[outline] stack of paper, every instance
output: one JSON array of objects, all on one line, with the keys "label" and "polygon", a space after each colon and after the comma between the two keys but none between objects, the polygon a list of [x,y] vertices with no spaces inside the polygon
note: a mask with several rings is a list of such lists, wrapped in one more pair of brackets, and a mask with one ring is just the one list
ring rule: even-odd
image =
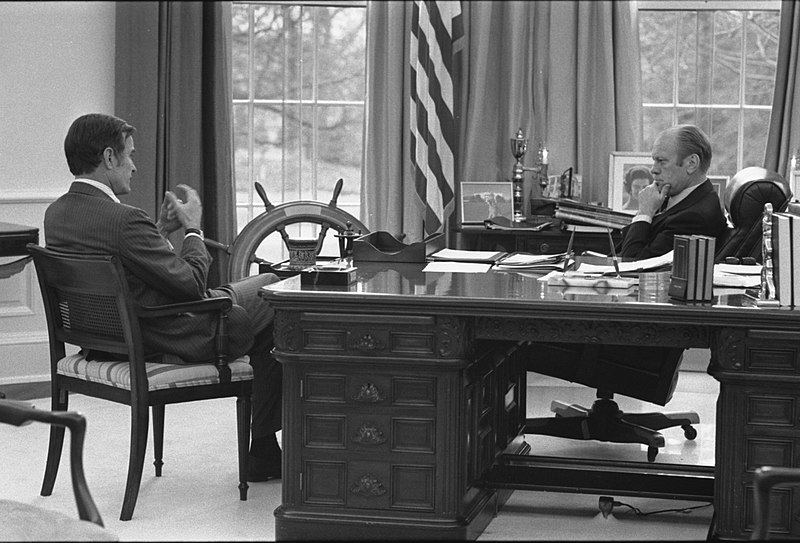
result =
[{"label": "stack of paper", "polygon": [[566,257],[566,253],[562,253],[549,255],[539,255],[522,252],[509,253],[506,257],[499,260],[495,265],[495,269],[504,270],[521,270],[536,271],[563,270]]},{"label": "stack of paper", "polygon": [[444,248],[430,255],[430,259],[434,261],[462,262],[483,263],[494,263],[504,257],[507,253],[500,251],[487,251],[459,250]]},{"label": "stack of paper", "polygon": [[[619,270],[620,274],[636,274],[644,272],[660,271],[672,265],[673,255],[673,250],[663,255],[646,259],[619,263]],[[616,275],[616,271],[613,265],[598,265],[582,263],[576,271],[589,274]]]}]

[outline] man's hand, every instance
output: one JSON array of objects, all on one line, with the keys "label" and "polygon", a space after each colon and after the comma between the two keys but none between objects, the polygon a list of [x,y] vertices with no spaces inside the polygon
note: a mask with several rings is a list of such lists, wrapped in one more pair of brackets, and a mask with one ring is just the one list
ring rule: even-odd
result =
[{"label": "man's hand", "polygon": [[668,184],[664,184],[659,188],[654,182],[640,190],[638,197],[638,214],[647,215],[651,217],[655,215],[661,207],[665,199],[668,197],[671,186]]},{"label": "man's hand", "polygon": [[[176,188],[183,192],[184,199],[182,200],[174,193],[170,191],[165,192],[165,204],[167,207],[167,217],[173,214],[174,218],[185,228],[190,228],[201,229],[202,213],[202,205],[198,193],[192,188],[184,184],[180,184]],[[165,209],[162,205],[162,217]]]},{"label": "man's hand", "polygon": [[172,195],[172,199],[168,196],[165,197],[161,207],[158,221],[156,225],[159,231],[164,237],[168,237],[172,233],[176,231],[182,227],[182,223],[178,220],[174,200],[175,199],[174,194],[168,192],[167,195]]}]

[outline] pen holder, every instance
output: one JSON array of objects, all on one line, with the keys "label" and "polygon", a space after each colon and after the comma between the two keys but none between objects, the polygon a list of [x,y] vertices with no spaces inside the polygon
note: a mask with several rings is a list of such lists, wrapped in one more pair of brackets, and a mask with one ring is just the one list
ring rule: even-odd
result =
[{"label": "pen holder", "polygon": [[316,264],[316,258],[318,246],[318,240],[314,239],[287,239],[287,245],[289,252],[289,265],[290,269],[300,270]]}]

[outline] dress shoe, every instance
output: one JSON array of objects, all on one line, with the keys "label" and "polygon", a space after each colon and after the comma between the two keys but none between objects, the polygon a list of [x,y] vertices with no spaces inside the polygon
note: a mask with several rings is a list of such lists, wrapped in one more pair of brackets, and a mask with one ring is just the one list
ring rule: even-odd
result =
[{"label": "dress shoe", "polygon": [[248,454],[247,482],[263,482],[272,479],[280,479],[282,471],[281,468],[282,463],[281,456],[261,457]]}]

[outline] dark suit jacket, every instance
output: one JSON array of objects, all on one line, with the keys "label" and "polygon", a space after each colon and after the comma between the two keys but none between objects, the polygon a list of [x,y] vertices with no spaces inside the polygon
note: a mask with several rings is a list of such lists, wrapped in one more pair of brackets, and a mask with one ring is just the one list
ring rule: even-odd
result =
[{"label": "dark suit jacket", "polygon": [[[195,236],[188,236],[182,244],[180,255],[174,252],[145,211],[131,206],[114,202],[103,192],[87,184],[78,182],[72,184],[68,192],[49,206],[45,213],[44,230],[46,245],[50,248],[66,252],[111,254],[120,258],[126,273],[132,296],[141,305],[157,305],[202,299],[208,295],[206,284],[207,273],[212,260],[202,240]],[[214,340],[216,333],[216,315],[201,313],[149,320],[142,323],[143,341],[148,352],[162,352],[176,354],[188,362],[208,361],[214,358]],[[247,352],[253,341],[252,325],[243,308],[235,305],[229,316],[229,346],[231,355],[238,356]]]},{"label": "dark suit jacket", "polygon": [[618,256],[640,259],[663,255],[672,250],[675,234],[691,234],[718,237],[725,231],[727,224],[720,205],[720,201],[710,181],[706,179],[700,186],[689,194],[685,199],[666,211],[655,215],[651,223],[640,221],[632,223],[622,230],[623,239]]}]

